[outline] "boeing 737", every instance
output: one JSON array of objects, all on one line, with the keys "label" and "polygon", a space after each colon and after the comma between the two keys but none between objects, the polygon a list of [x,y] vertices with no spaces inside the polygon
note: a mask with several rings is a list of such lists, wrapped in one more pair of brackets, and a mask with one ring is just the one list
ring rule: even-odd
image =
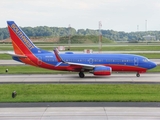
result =
[{"label": "boeing 737", "polygon": [[14,53],[8,53],[13,56],[11,57],[15,60],[27,64],[34,66],[48,69],[53,70],[70,71],[75,72],[79,72],[79,76],[80,78],[84,78],[85,77],[84,72],[88,72],[94,74],[94,75],[105,76],[111,75],[112,71],[113,71],[136,72],[136,76],[140,78],[140,73],[144,73],[148,70],[153,68],[156,67],[156,64],[145,57],[137,55],[129,54],[104,54],[100,53],[94,54],[77,54],[72,52],[60,53],[59,52],[55,47],[54,52],[52,52],[48,51],[40,49],[41,48],[36,47],[26,34],[24,33],[20,27],[16,25],[17,24],[13,21],[7,21],[9,33],[12,40],[13,50],[14,48]]}]

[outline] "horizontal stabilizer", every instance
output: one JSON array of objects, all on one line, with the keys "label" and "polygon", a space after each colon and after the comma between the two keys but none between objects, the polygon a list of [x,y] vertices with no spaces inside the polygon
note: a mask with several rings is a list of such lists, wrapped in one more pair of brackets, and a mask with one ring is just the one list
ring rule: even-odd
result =
[{"label": "horizontal stabilizer", "polygon": [[15,52],[9,52],[5,53],[8,54],[12,56],[21,58],[25,58],[28,57],[24,55],[20,55],[13,53]]}]

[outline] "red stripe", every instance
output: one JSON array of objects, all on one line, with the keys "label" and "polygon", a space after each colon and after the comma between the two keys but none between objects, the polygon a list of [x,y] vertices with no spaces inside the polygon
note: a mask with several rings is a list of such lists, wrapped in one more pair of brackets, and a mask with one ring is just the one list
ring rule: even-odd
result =
[{"label": "red stripe", "polygon": [[122,65],[118,65],[114,64],[116,65],[110,64],[105,64],[105,66],[108,66],[112,68],[112,71],[129,71],[142,72],[146,72],[147,69],[146,68],[142,68],[137,66],[132,66]]}]

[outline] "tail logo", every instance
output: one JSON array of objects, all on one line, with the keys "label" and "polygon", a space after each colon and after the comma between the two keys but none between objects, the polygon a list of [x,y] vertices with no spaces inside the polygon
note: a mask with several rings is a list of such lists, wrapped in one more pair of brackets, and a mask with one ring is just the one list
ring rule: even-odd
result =
[{"label": "tail logo", "polygon": [[31,51],[35,46],[31,43],[30,42],[23,32],[22,32],[20,28],[19,29],[17,25],[13,23],[11,26],[11,27],[13,30],[24,43]]}]

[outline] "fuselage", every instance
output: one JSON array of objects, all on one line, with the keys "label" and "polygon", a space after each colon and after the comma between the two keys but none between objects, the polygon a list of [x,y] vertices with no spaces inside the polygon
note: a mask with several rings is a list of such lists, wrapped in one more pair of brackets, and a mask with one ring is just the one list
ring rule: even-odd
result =
[{"label": "fuselage", "polygon": [[[156,67],[156,64],[145,57],[137,55],[129,54],[77,54],[71,53],[67,54],[63,53],[65,54],[59,54],[64,61],[69,62],[79,63],[93,65],[99,65],[108,66],[112,68],[112,71],[133,71],[141,73],[146,72],[146,70]],[[48,69],[67,71],[77,71],[77,72],[81,71],[82,67],[80,66],[72,66],[71,68],[69,64],[62,63],[61,65],[57,66],[58,62],[54,53],[50,52],[46,53],[40,53],[28,55],[28,58],[36,64],[33,66],[37,66],[42,67]],[[13,57],[13,59],[21,62],[25,62],[22,60],[26,58],[24,58],[18,59],[20,58]],[[30,62],[27,62],[27,64],[30,64]],[[31,65],[33,65],[32,63]]]}]

